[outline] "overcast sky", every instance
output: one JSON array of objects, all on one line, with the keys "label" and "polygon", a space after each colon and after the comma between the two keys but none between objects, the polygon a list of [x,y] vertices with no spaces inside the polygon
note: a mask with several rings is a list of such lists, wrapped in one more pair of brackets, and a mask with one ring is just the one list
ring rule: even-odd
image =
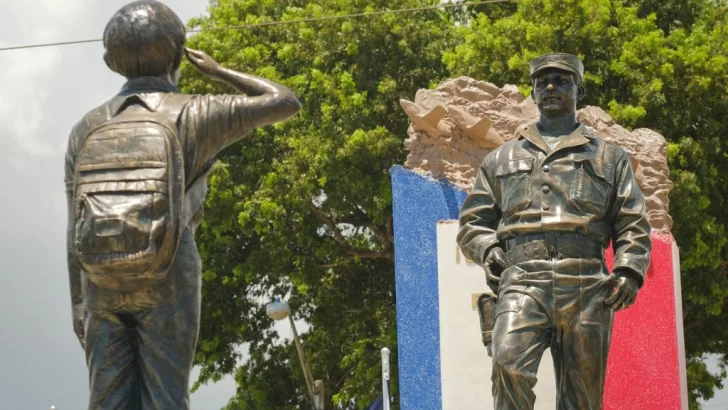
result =
[{"label": "overcast sky", "polygon": [[[87,407],[88,383],[84,354],[72,332],[69,292],[65,256],[65,197],[63,183],[63,158],[69,132],[74,124],[90,109],[113,96],[125,80],[107,69],[102,59],[103,48],[101,43],[0,52],[0,174],[3,180],[0,208],[2,279],[0,286],[0,364],[0,410],[47,410],[53,404],[60,410],[79,410]],[[109,17],[130,0],[2,0],[0,47],[50,42],[100,38]],[[204,387],[191,397],[193,409],[212,410],[223,407],[235,391],[234,380],[228,379],[214,385]],[[169,0],[165,2],[184,20],[206,13],[207,0]]]},{"label": "overcast sky", "polygon": [[[0,52],[0,173],[3,182],[0,206],[0,223],[2,272],[0,276],[0,356],[0,410],[46,410],[53,404],[60,410],[80,410],[86,407],[88,384],[84,355],[72,331],[65,248],[66,207],[63,180],[63,157],[70,129],[87,111],[114,95],[124,82],[123,78],[109,71],[102,60],[103,49],[100,43]],[[129,0],[2,0],[0,47],[52,42],[100,38],[106,23],[113,13]],[[235,391],[234,381],[229,378],[214,385],[206,386],[192,396],[192,407],[199,410],[214,410],[224,406]],[[166,0],[184,21],[205,13],[208,0]],[[728,394],[719,394],[709,405],[708,409],[728,403]],[[290,334],[281,328],[282,337]]]}]

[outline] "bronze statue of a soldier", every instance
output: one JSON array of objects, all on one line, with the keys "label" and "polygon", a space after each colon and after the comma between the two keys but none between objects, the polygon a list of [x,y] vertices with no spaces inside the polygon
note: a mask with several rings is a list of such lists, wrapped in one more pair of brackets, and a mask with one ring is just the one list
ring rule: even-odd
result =
[{"label": "bronze statue of a soldier", "polygon": [[[484,268],[487,283],[497,296],[493,334],[488,334],[493,362],[492,380],[495,408],[499,410],[533,410],[535,400],[533,389],[540,360],[546,348],[551,348],[558,391],[556,408],[560,410],[601,410],[606,368],[614,311],[626,308],[634,303],[650,263],[651,243],[644,198],[636,182],[628,154],[621,148],[596,138],[593,130],[576,120],[576,104],[585,96],[582,62],[572,54],[546,54],[531,61],[532,96],[540,112],[540,119],[523,130],[517,137],[489,153],[482,163],[472,189],[461,210],[458,242],[465,254]],[[612,241],[615,255],[613,272],[607,272],[603,251]]]},{"label": "bronze statue of a soldier", "polygon": [[[193,233],[201,221],[208,173],[217,153],[258,127],[289,119],[301,109],[294,92],[274,82],[221,67],[205,53],[185,48],[186,31],[183,23],[173,11],[159,1],[143,0],[128,4],[113,15],[104,32],[105,61],[109,68],[128,79],[118,94],[87,114],[72,128],[66,156],[65,179],[68,202],[68,262],[74,330],[85,350],[90,379],[89,410],[134,410],[189,409],[189,380],[199,329],[201,285],[201,264]],[[176,87],[184,55],[199,71],[238,90],[238,95],[184,95]]]}]

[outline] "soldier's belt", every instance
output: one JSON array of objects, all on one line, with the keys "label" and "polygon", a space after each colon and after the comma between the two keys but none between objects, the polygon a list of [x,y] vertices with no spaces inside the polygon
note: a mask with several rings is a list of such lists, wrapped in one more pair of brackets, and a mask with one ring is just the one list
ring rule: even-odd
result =
[{"label": "soldier's belt", "polygon": [[576,258],[584,259],[603,258],[603,247],[597,242],[583,235],[578,234],[560,233],[555,233],[551,234],[539,234],[519,236],[505,241],[505,251],[504,258],[507,266],[512,266],[519,263],[531,260],[554,260]]}]

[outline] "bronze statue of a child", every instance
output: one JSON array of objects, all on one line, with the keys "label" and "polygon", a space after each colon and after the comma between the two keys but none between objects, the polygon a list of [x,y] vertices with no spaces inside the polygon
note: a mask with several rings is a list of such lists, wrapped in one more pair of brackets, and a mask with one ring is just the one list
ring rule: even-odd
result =
[{"label": "bronze statue of a child", "polygon": [[[106,65],[128,79],[118,94],[84,116],[74,127],[70,135],[65,164],[65,179],[68,202],[68,265],[73,311],[73,328],[86,352],[90,381],[89,410],[134,409],[189,409],[189,379],[198,335],[200,314],[201,264],[193,233],[200,222],[207,185],[206,176],[217,154],[258,127],[285,120],[296,114],[301,106],[293,92],[280,84],[222,67],[203,52],[185,49],[186,30],[178,15],[158,1],[144,0],[130,3],[114,14],[106,27],[103,38]],[[199,71],[240,91],[235,95],[184,95],[176,87],[184,55]]]}]

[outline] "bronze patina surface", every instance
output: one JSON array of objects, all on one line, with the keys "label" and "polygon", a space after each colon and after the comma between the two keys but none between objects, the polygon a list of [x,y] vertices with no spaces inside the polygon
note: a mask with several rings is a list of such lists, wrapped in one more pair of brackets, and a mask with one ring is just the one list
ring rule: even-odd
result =
[{"label": "bronze patina surface", "polygon": [[[531,61],[532,95],[540,112],[540,119],[521,132],[519,136],[489,153],[483,161],[471,191],[461,210],[458,243],[466,255],[485,269],[487,283],[497,296],[491,347],[493,362],[493,392],[496,410],[532,410],[536,399],[533,390],[540,360],[546,348],[551,348],[558,390],[556,408],[562,410],[601,409],[605,375],[614,311],[626,308],[634,303],[650,262],[650,226],[646,216],[644,198],[635,180],[630,158],[624,150],[594,137],[594,131],[576,120],[576,104],[585,94],[582,62],[575,56],[555,52]],[[613,272],[607,272],[603,253],[611,240],[614,245],[615,260]]]},{"label": "bronze patina surface", "polygon": [[[90,382],[89,410],[136,410],[189,409],[189,378],[199,330],[200,308],[201,264],[193,233],[201,221],[209,169],[217,154],[258,127],[289,119],[301,109],[294,92],[275,82],[222,67],[204,53],[185,48],[186,28],[174,12],[160,2],[145,0],[127,4],[112,16],[103,35],[107,67],[128,79],[118,94],[89,112],[72,128],[66,153],[65,178],[68,206],[67,248],[74,330],[85,350]],[[180,63],[185,56],[201,73],[232,86],[239,93],[228,95],[184,95],[177,88]]]}]

